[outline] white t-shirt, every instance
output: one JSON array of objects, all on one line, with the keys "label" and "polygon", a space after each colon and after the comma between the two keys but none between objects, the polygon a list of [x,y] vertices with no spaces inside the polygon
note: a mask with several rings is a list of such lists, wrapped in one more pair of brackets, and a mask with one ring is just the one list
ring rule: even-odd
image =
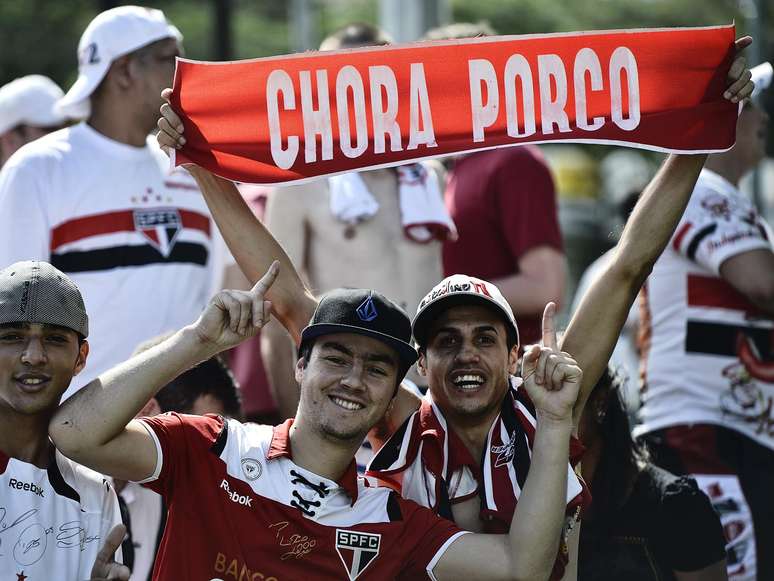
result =
[{"label": "white t-shirt", "polygon": [[637,435],[675,425],[709,422],[735,430],[770,448],[774,448],[774,384],[767,380],[774,365],[774,319],[762,312],[720,277],[719,270],[724,261],[736,255],[757,249],[772,249],[772,233],[749,200],[721,176],[705,169],[701,174],[689,204],[668,246],[657,262],[642,294],[644,310],[641,352],[645,362],[641,424],[635,431]]},{"label": "white t-shirt", "polygon": [[[99,474],[64,457],[52,447],[52,459],[47,470],[0,453],[0,579],[37,581],[55,579],[78,581],[88,580],[97,554],[111,528],[121,522],[117,498],[110,484]],[[121,562],[121,549],[116,553],[116,561]]]},{"label": "white t-shirt", "polygon": [[0,170],[0,268],[20,260],[37,259],[49,261],[73,278],[82,291],[90,321],[90,352],[85,371],[75,378],[64,398],[99,374],[128,358],[139,342],[194,322],[211,296],[217,267],[224,262],[217,255],[223,249],[205,203],[192,177],[184,170],[168,171],[168,159],[151,138],[145,147],[135,147],[113,141],[83,123],[46,136],[21,148]]}]

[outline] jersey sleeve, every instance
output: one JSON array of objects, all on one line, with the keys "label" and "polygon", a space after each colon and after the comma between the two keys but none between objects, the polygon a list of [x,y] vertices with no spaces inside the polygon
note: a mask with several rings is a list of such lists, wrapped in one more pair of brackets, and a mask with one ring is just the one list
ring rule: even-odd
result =
[{"label": "jersey sleeve", "polygon": [[399,498],[397,494],[393,493],[393,501],[398,501],[404,524],[404,534],[402,540],[402,553],[401,558],[405,566],[398,578],[406,580],[423,579],[436,579],[431,572],[450,545],[460,536],[468,533],[459,528],[452,522],[442,518],[434,513],[429,508],[422,507],[411,501]]},{"label": "jersey sleeve", "polygon": [[139,483],[163,496],[168,505],[179,482],[182,487],[185,477],[191,473],[202,454],[211,449],[227,426],[223,418],[212,414],[201,416],[188,415],[170,412],[141,420],[154,440],[157,451],[157,463],[153,475]]},{"label": "jersey sleeve", "polygon": [[693,478],[681,477],[670,483],[665,489],[661,508],[663,528],[662,550],[671,569],[679,571],[697,571],[721,560],[725,557],[725,543],[722,527],[718,516],[712,507],[708,497],[700,490]]},{"label": "jersey sleeve", "polygon": [[50,260],[50,241],[48,209],[43,201],[43,194],[33,166],[16,160],[12,157],[0,172],[0,269],[20,260]]},{"label": "jersey sleeve", "polygon": [[729,197],[708,189],[700,189],[695,192],[672,240],[673,249],[719,276],[720,267],[725,260],[739,254],[758,249],[772,249],[771,241],[767,240],[767,234],[762,221],[752,205],[740,198]]},{"label": "jersey sleeve", "polygon": [[555,189],[552,177],[547,166],[540,157],[530,152],[520,152],[511,162],[500,164],[494,182],[497,193],[497,200],[500,228],[506,238],[510,252],[515,261],[531,249],[542,246],[547,246],[561,251],[563,247],[558,220]]}]

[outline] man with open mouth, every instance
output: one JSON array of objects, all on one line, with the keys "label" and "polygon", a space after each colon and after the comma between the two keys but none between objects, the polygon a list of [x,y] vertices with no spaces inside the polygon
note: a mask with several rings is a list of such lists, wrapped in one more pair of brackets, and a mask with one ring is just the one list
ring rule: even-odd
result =
[{"label": "man with open mouth", "polygon": [[[552,421],[524,396],[518,380],[513,378],[518,362],[518,332],[509,307],[493,284],[459,274],[442,281],[421,302],[412,328],[420,351],[418,368],[428,378],[429,396],[422,401],[401,388],[382,420],[370,433],[373,443],[387,443],[371,465],[371,475],[469,531],[507,532],[526,541],[534,531],[514,527],[515,506],[528,500],[527,483],[541,457],[536,448],[538,432]],[[585,400],[605,367],[635,295],[677,225],[706,157],[702,155],[671,155],[643,194],[623,234],[611,266],[589,290],[566,333],[561,349],[570,354],[584,371],[580,393],[573,410],[573,427],[577,425]],[[256,281],[271,260],[278,259],[283,267],[270,295],[273,313],[299,344],[303,342],[302,330],[318,302],[304,286],[284,251],[247,208],[232,183],[197,166],[188,165],[244,274]],[[583,488],[568,462],[569,453],[562,460],[563,495],[551,509],[575,516],[583,498]],[[185,143],[182,120],[166,103],[159,124],[159,143],[166,148],[179,148]],[[573,575],[572,567],[566,571],[567,554],[577,536],[572,517],[565,527],[562,550],[557,558],[558,537],[550,546],[547,576],[554,563],[553,576]],[[751,94],[750,74],[741,58],[735,60],[728,73],[726,98],[736,103]],[[549,342],[553,334],[553,304],[544,313],[543,338]],[[562,355],[558,348],[548,358],[550,370]],[[749,37],[736,41],[738,51],[750,43]],[[358,407],[363,402],[356,400],[333,405]],[[562,447],[569,452],[569,433]]]}]

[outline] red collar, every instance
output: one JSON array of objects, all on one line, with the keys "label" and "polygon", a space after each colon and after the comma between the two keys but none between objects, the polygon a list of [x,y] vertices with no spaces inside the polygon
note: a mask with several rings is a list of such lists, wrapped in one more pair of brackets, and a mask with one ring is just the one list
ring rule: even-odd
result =
[{"label": "red collar", "polygon": [[436,405],[436,411],[440,417],[436,420],[432,404],[424,399],[420,409],[419,418],[422,438],[434,440],[440,451],[444,448],[443,435],[438,428],[441,418],[446,423],[448,440],[447,473],[450,475],[466,466],[471,470],[475,478],[480,482],[480,462],[475,460],[465,445],[449,424],[446,418],[442,416],[440,408]]},{"label": "red collar", "polygon": [[[266,459],[271,460],[282,457],[292,460],[292,453],[289,432],[293,422],[293,417],[283,423],[273,427],[273,433]],[[355,460],[353,458],[343,475],[335,482],[345,490],[350,497],[352,506],[357,501],[358,495],[358,478]]]}]

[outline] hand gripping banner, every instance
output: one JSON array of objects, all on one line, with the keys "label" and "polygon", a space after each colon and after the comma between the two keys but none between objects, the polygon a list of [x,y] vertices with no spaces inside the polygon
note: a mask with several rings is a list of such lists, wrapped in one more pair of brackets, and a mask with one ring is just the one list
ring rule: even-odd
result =
[{"label": "hand gripping banner", "polygon": [[353,170],[400,164],[412,160],[530,142],[562,142],[612,143],[669,152],[698,153],[729,149],[734,143],[737,106],[722,98],[728,69],[733,59],[734,26],[699,28],[632,30],[481,38],[300,54],[236,62],[213,63],[178,60],[171,105],[184,117],[187,143],[176,155],[176,163],[194,162],[225,178],[254,183],[284,183]]}]

